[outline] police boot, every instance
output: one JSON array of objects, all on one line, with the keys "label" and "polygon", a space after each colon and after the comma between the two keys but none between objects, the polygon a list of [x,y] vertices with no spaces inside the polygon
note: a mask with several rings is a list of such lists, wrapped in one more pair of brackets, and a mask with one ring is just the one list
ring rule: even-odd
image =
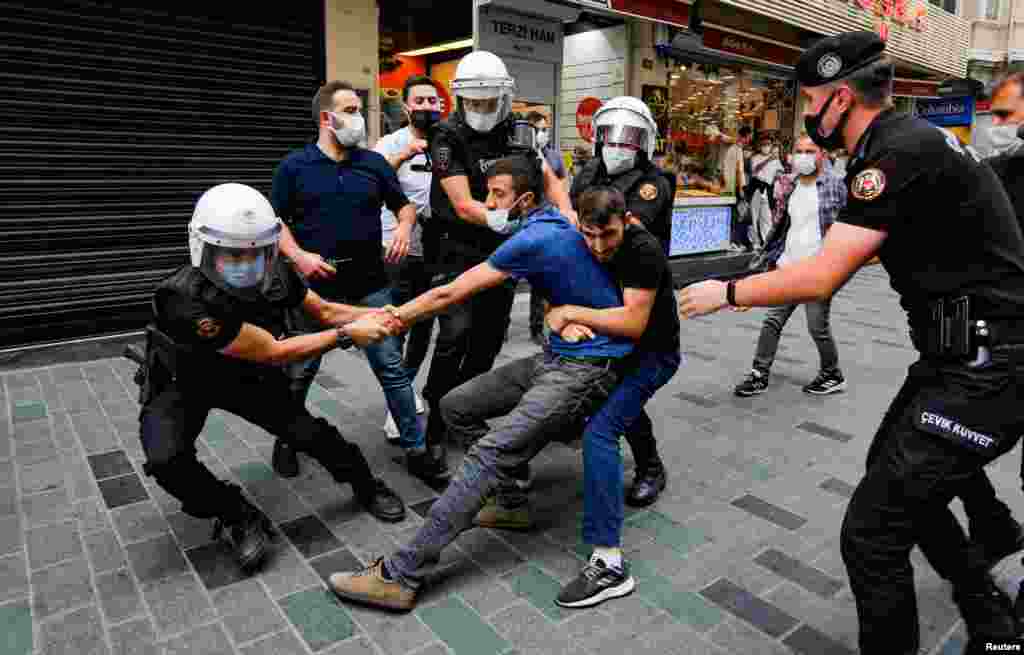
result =
[{"label": "police boot", "polygon": [[443,446],[433,446],[428,448],[421,453],[415,453],[409,450],[406,454],[406,465],[409,473],[433,488],[446,485],[451,475],[447,463]]},{"label": "police boot", "polygon": [[987,642],[996,643],[1009,643],[1019,638],[1020,632],[1010,598],[996,586],[987,574],[975,584],[960,584],[954,590],[953,598],[964,620],[969,639],[966,653],[974,653]]},{"label": "police boot", "polygon": [[363,488],[354,490],[358,501],[370,514],[382,521],[396,523],[404,520],[406,511],[404,501],[380,479],[375,479]]},{"label": "police boot", "polygon": [[253,571],[261,564],[267,553],[269,542],[273,535],[273,527],[268,518],[242,495],[240,489],[233,485],[232,493],[237,494],[238,506],[235,515],[229,518],[219,518],[215,521],[213,538],[223,541],[231,550],[240,567],[247,572]]},{"label": "police boot", "polygon": [[281,439],[277,438],[274,445],[272,456],[272,466],[275,472],[282,477],[287,478],[293,478],[298,476],[299,472],[299,466],[297,453],[293,447]]},{"label": "police boot", "polygon": [[634,476],[634,482],[626,494],[625,503],[633,507],[645,507],[654,503],[665,488],[667,483],[666,471],[660,457],[655,456],[645,463],[638,463]]}]

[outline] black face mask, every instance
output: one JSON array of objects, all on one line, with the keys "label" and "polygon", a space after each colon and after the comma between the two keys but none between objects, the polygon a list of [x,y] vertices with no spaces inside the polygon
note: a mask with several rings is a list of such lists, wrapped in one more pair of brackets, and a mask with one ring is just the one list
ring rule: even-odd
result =
[{"label": "black face mask", "polygon": [[820,129],[825,116],[836,96],[837,91],[834,91],[817,115],[805,117],[805,129],[809,137],[816,145],[825,150],[831,151],[845,147],[843,133],[848,117],[849,109],[844,112],[836,126],[830,134],[826,136],[821,134]]},{"label": "black face mask", "polygon": [[427,131],[434,125],[440,121],[441,115],[439,111],[425,110],[415,110],[411,112],[410,121],[414,128],[421,131]]}]

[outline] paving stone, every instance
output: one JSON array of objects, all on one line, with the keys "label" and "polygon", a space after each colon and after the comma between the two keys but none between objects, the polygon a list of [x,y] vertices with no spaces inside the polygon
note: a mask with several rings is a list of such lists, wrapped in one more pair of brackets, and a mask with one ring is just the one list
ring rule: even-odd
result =
[{"label": "paving stone", "polygon": [[127,568],[120,569],[97,575],[96,582],[97,592],[103,612],[108,622],[117,623],[136,616],[144,611],[139,592],[131,575]]},{"label": "paving stone", "polygon": [[21,553],[17,553],[0,558],[0,604],[29,594],[28,575],[24,557]]},{"label": "paving stone", "polygon": [[37,376],[32,372],[17,372],[4,376],[4,380],[8,388],[13,391],[26,388],[37,387],[39,383]]},{"label": "paving stone", "polygon": [[112,529],[108,513],[97,498],[91,498],[75,503],[72,513],[78,522],[80,533],[84,535],[99,531]]},{"label": "paving stone", "polygon": [[47,410],[45,402],[38,400],[33,401],[17,401],[12,404],[11,418],[15,424],[41,419],[47,417]]},{"label": "paving stone", "polygon": [[142,592],[156,625],[158,636],[164,636],[179,633],[189,628],[212,620],[215,613],[198,579],[191,573],[163,578],[154,582],[142,582]]},{"label": "paving stone", "polygon": [[528,601],[550,619],[556,621],[566,618],[571,612],[556,605],[554,601],[563,586],[561,582],[531,564],[527,564],[508,573],[503,576],[514,593]]},{"label": "paving stone", "polygon": [[843,587],[843,583],[804,563],[780,551],[773,549],[769,549],[755,558],[755,562],[773,572],[824,598],[830,598]]},{"label": "paving stone", "polygon": [[207,519],[200,519],[181,512],[175,512],[167,515],[166,519],[179,544],[183,549],[188,550],[200,545],[204,545],[212,541],[213,520]]},{"label": "paving stone", "polygon": [[836,478],[829,478],[820,484],[819,488],[828,491],[846,498],[851,498],[856,487]]},{"label": "paving stone", "polygon": [[107,655],[109,650],[105,641],[102,626],[99,620],[99,615],[95,607],[89,606],[43,623],[41,630],[41,638],[43,649],[48,655],[66,654],[71,655]]},{"label": "paving stone", "polygon": [[[19,467],[19,486],[23,495],[27,495],[56,490],[63,486],[65,479],[65,471],[60,456],[56,456]],[[9,472],[11,477],[4,481],[3,463],[0,463],[0,484],[4,485],[13,483],[13,472]],[[11,467],[11,462],[7,462],[8,467]]]},{"label": "paving stone", "polygon": [[848,442],[854,438],[854,435],[826,426],[813,422],[806,421],[797,425],[796,427],[807,432],[828,438],[843,443]]},{"label": "paving stone", "polygon": [[707,537],[701,529],[683,525],[656,511],[650,511],[633,515],[628,521],[628,525],[632,526],[653,534],[656,541],[672,548],[680,553],[685,554],[707,542]]},{"label": "paving stone", "polygon": [[82,380],[81,382],[73,381],[58,386],[58,390],[62,403],[62,409],[70,414],[96,413],[100,411],[99,403],[86,382]]},{"label": "paving stone", "polygon": [[0,487],[0,517],[16,515],[18,507],[18,495],[15,486],[12,485],[7,487]]},{"label": "paving stone", "polygon": [[115,508],[149,499],[149,496],[136,473],[119,477],[103,480],[98,483],[100,491],[109,509]]},{"label": "paving stone", "polygon": [[318,586],[287,596],[279,601],[280,607],[312,651],[319,651],[336,642],[349,638],[355,634],[356,628],[347,610],[340,605],[329,592],[322,587]]},{"label": "paving stone", "polygon": [[125,546],[125,554],[140,583],[144,585],[171,576],[185,572],[187,568],[186,560],[175,542],[168,534],[154,539]]},{"label": "paving stone", "polygon": [[791,512],[750,494],[746,494],[730,503],[735,507],[745,510],[758,517],[790,530],[795,530],[801,527],[806,523],[806,519]]},{"label": "paving stone", "polygon": [[21,508],[25,515],[26,521],[26,527],[31,528],[46,524],[64,521],[71,518],[72,508],[66,491],[63,487],[57,490],[23,497],[21,501]]},{"label": "paving stone", "polygon": [[363,568],[363,564],[346,548],[341,548],[326,554],[309,560],[309,564],[326,584],[331,574],[338,572],[359,570]]},{"label": "paving stone", "polygon": [[125,454],[123,450],[115,450],[110,452],[92,455],[88,456],[88,461],[95,477],[98,480],[125,475],[133,472],[132,466]]},{"label": "paving stone", "polygon": [[65,412],[56,412],[53,417],[53,422],[52,437],[57,446],[58,450],[62,452],[71,451],[78,452],[81,448],[80,444],[71,424],[69,415]]},{"label": "paving stone", "polygon": [[378,651],[373,644],[370,639],[364,636],[356,636],[338,643],[331,647],[323,651],[324,655],[378,655]]},{"label": "paving stone", "polygon": [[787,632],[797,624],[797,620],[776,607],[727,580],[721,579],[701,591],[701,595],[732,614],[750,623],[772,637],[777,637]]},{"label": "paving stone", "polygon": [[76,522],[72,521],[60,523],[29,530],[26,534],[26,542],[30,566],[32,570],[43,568],[65,560],[77,558],[83,556],[83,551]]},{"label": "paving stone", "polygon": [[212,594],[212,602],[228,633],[236,643],[245,643],[287,628],[287,624],[280,611],[259,582],[254,579],[249,579],[218,590]]},{"label": "paving stone", "polygon": [[226,545],[219,541],[215,541],[190,549],[186,554],[206,588],[211,591],[237,582],[246,578],[247,574],[241,570],[232,554]]},{"label": "paving stone", "polygon": [[47,439],[43,440],[30,442],[15,442],[15,459],[17,463],[24,466],[36,463],[56,457],[58,455],[58,451],[52,439]]},{"label": "paving stone", "polygon": [[271,544],[271,550],[260,572],[260,577],[267,586],[272,598],[279,599],[294,592],[320,584],[320,578],[307,563],[286,540],[278,540]]},{"label": "paving stone", "polygon": [[206,655],[233,655],[234,652],[221,624],[213,624],[198,628],[184,635],[170,639],[164,643],[164,655],[192,655],[199,653]]},{"label": "paving stone", "polygon": [[170,530],[168,522],[158,510],[154,502],[146,501],[120,507],[111,512],[115,528],[123,543],[127,544],[152,538],[164,534],[169,534]]},{"label": "paving stone", "polygon": [[306,655],[307,652],[304,645],[294,633],[289,630],[280,632],[253,643],[241,649],[242,655]]},{"label": "paving stone", "polygon": [[20,518],[16,515],[9,516],[0,516],[0,556],[2,556],[16,551],[20,552],[23,546],[23,533],[21,527]]},{"label": "paving stone", "polygon": [[120,449],[121,445],[112,425],[106,417],[99,413],[88,412],[79,414],[72,414],[70,418],[84,451],[88,454],[98,454]]},{"label": "paving stone", "polygon": [[51,440],[53,431],[50,420],[47,418],[15,424],[12,431],[11,436],[16,444],[27,444]]},{"label": "paving stone", "polygon": [[737,655],[751,653],[756,653],[760,655],[794,655],[791,651],[779,642],[741,621],[734,619],[727,619],[709,633],[708,638],[726,652]]},{"label": "paving stone", "polygon": [[417,611],[420,617],[446,644],[457,655],[498,655],[508,649],[511,645],[495,631],[493,627],[486,623],[457,596],[452,596],[433,606],[424,608]]},{"label": "paving stone", "polygon": [[155,632],[149,619],[142,618],[111,627],[109,633],[112,650],[112,655],[161,655],[162,648],[155,644]]},{"label": "paving stone", "polygon": [[89,534],[83,537],[90,563],[97,574],[121,568],[127,564],[121,546],[113,532],[109,531],[102,531]]},{"label": "paving stone", "polygon": [[66,562],[47,569],[34,571],[29,575],[33,591],[33,614],[37,621],[60,612],[94,601],[94,597],[88,565],[83,558]]},{"label": "paving stone", "polygon": [[34,643],[32,613],[27,601],[20,601],[0,606],[0,625],[4,625],[4,633],[0,640],[0,651],[5,655],[26,655],[32,652]]},{"label": "paving stone", "polygon": [[642,562],[636,562],[631,572],[637,580],[637,593],[648,601],[672,615],[675,619],[688,625],[699,632],[705,632],[719,624],[724,618],[722,611],[698,594],[677,586],[667,579],[657,574],[653,569],[645,567]]},{"label": "paving stone", "polygon": [[308,558],[313,558],[337,549],[341,547],[341,543],[318,517],[309,515],[281,524],[280,529],[292,542],[302,555]]},{"label": "paving stone", "polygon": [[573,651],[575,646],[571,637],[530,605],[519,604],[505,609],[492,617],[489,622],[509,644],[514,644],[519,652],[528,653],[540,652],[564,655]]}]

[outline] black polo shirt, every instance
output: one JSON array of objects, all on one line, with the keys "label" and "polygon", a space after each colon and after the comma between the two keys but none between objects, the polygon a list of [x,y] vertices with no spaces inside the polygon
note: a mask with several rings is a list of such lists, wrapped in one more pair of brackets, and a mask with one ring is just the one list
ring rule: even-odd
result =
[{"label": "black polo shirt", "polygon": [[276,212],[288,225],[301,248],[339,262],[339,275],[332,281],[319,280],[311,285],[317,293],[332,299],[358,299],[387,285],[388,279],[382,258],[381,207],[385,205],[396,214],[410,202],[401,188],[395,171],[380,153],[361,148],[350,149],[345,160],[336,163],[314,143],[288,155],[278,167],[274,175],[271,200]]}]

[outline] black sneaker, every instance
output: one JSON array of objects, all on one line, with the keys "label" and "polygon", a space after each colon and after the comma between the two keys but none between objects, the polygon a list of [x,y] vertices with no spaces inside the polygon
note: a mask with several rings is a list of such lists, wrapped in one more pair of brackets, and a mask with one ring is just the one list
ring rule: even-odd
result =
[{"label": "black sneaker", "polygon": [[844,378],[840,372],[825,372],[823,371],[809,384],[803,387],[803,392],[815,395],[827,395],[843,391],[846,387],[846,383]]},{"label": "black sneaker", "polygon": [[362,493],[356,492],[357,499],[371,515],[382,521],[389,522],[401,522],[405,517],[405,506],[401,498],[380,479],[375,479],[371,488]]},{"label": "black sneaker", "polygon": [[275,472],[282,477],[289,478],[297,477],[299,473],[299,465],[296,451],[288,444],[278,437],[275,441],[272,456],[272,466]]},{"label": "black sneaker", "polygon": [[735,395],[742,397],[749,397],[763,393],[767,388],[768,384],[769,374],[754,368],[748,375],[734,390]]},{"label": "black sneaker", "polygon": [[257,568],[263,561],[268,551],[269,542],[274,534],[272,524],[266,516],[243,497],[239,490],[238,494],[241,505],[240,516],[231,520],[217,519],[214,524],[213,539],[220,540],[228,546],[242,570],[248,572]]},{"label": "black sneaker", "polygon": [[994,584],[987,574],[979,587],[968,589],[954,588],[953,599],[957,605],[964,620],[969,639],[968,653],[972,644],[981,644],[985,642],[1008,642],[1018,638],[1019,630],[1010,598]]},{"label": "black sneaker", "polygon": [[568,608],[582,608],[594,606],[613,598],[625,596],[633,592],[636,586],[634,578],[630,575],[628,562],[623,559],[622,568],[608,567],[603,560],[596,555],[592,555],[590,560],[584,567],[578,576],[561,590],[556,599],[556,604]]},{"label": "black sneaker", "polygon": [[451,475],[443,450],[430,448],[420,454],[406,453],[406,467],[410,474],[420,479],[430,486],[449,479]]}]

